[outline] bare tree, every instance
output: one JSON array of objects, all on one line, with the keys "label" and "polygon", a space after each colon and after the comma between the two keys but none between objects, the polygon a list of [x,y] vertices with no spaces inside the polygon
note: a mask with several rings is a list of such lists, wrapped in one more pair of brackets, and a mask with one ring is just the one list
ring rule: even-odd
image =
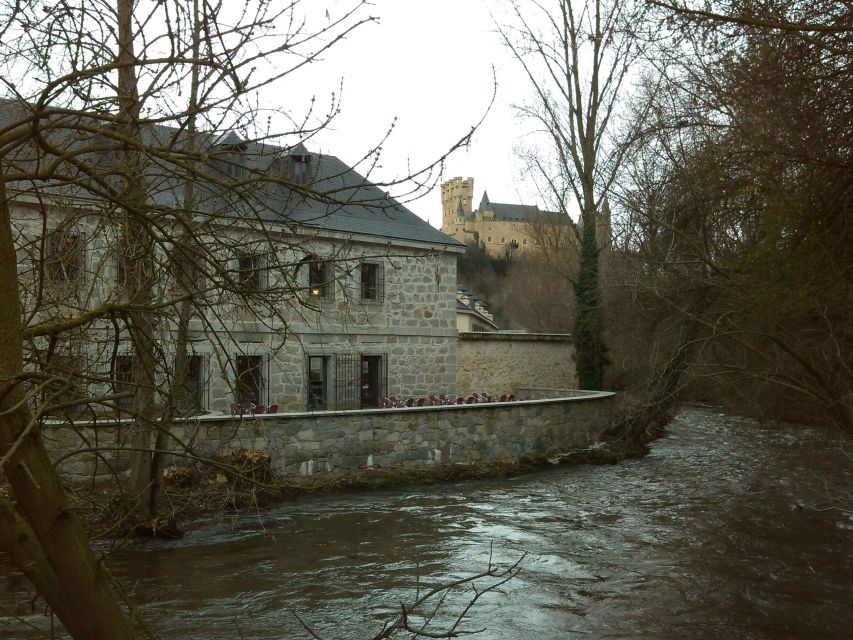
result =
[{"label": "bare tree", "polygon": [[[849,430],[851,422],[850,336],[841,319],[850,313],[849,276],[851,265],[845,247],[849,239],[850,172],[849,141],[851,129],[841,89],[851,82],[843,51],[849,49],[849,33],[835,3],[827,3],[820,12],[812,3],[777,3],[732,8],[730,21],[691,13],[682,21],[662,13],[661,26],[673,26],[672,50],[660,54],[667,83],[655,87],[655,124],[625,170],[621,203],[633,217],[635,249],[642,264],[635,281],[639,295],[655,304],[664,314],[678,323],[669,355],[659,360],[648,397],[629,425],[638,431],[661,423],[684,390],[760,417],[827,421]],[[784,25],[813,25],[811,29],[789,28]]]},{"label": "bare tree", "polygon": [[[320,27],[300,13],[300,1],[277,7],[265,2],[247,5],[226,22],[218,18],[227,9],[221,1],[167,2],[144,5],[118,0],[77,5],[7,2],[2,7],[0,59],[6,96],[0,126],[0,288],[4,295],[0,313],[0,456],[16,501],[0,498],[0,541],[75,638],[130,638],[144,634],[135,616],[123,607],[108,572],[89,550],[84,531],[68,504],[39,434],[46,415],[109,407],[127,409],[121,402],[130,398],[134,429],[131,499],[143,519],[156,515],[160,463],[167,444],[187,448],[167,431],[186,373],[186,336],[180,337],[190,317],[205,325],[212,340],[222,340],[222,305],[254,301],[285,322],[311,307],[298,267],[305,262],[305,236],[289,240],[271,231],[262,214],[272,187],[286,187],[294,201],[309,199],[328,209],[356,204],[382,211],[394,205],[388,196],[363,200],[352,184],[315,185],[305,172],[246,171],[234,157],[234,145],[250,145],[259,159],[252,166],[267,169],[283,161],[282,149],[296,148],[328,124],[339,108],[334,96],[326,114],[280,114],[289,127],[274,131],[256,105],[258,91],[316,59],[373,16],[360,16],[364,2],[356,2],[320,17]],[[124,339],[132,344],[131,367],[123,384],[76,361],[75,348],[87,342],[116,363],[117,344]],[[277,278],[261,285],[231,264],[241,255],[263,255]],[[422,190],[435,176],[440,159],[407,182]],[[177,325],[179,358],[176,368],[168,344]],[[361,159],[369,172],[378,162],[378,146]],[[19,278],[16,261],[19,251],[32,268]],[[89,232],[99,249],[85,255],[83,238]],[[222,233],[237,221],[252,233]],[[102,267],[117,257],[115,275]],[[167,398],[165,415],[155,405]],[[388,189],[403,181],[379,183]],[[242,131],[236,141],[225,133]]]},{"label": "bare tree", "polygon": [[[560,212],[567,214],[572,208],[572,198],[580,208],[581,235],[578,279],[575,285],[575,343],[580,387],[601,389],[608,358],[604,342],[599,267],[599,245],[596,234],[602,208],[624,158],[625,148],[616,144],[613,137],[620,99],[625,90],[631,68],[640,53],[635,31],[642,25],[644,5],[626,0],[615,0],[610,2],[561,0],[552,2],[515,2],[511,4],[514,24],[497,26],[504,42],[526,72],[533,98],[519,108],[522,114],[537,124],[548,141],[546,150],[531,154],[531,173],[542,183]],[[634,129],[643,124],[634,122]]]}]

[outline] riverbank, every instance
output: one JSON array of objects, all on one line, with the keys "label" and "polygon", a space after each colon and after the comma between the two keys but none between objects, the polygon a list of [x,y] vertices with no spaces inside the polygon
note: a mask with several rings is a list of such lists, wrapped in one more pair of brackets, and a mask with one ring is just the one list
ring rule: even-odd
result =
[{"label": "riverbank", "polygon": [[612,441],[597,443],[593,446],[553,452],[547,455],[527,455],[516,461],[495,461],[473,464],[442,463],[420,468],[378,467],[296,476],[275,477],[271,470],[269,456],[257,451],[243,450],[217,468],[207,467],[170,468],[165,471],[161,507],[157,521],[132,528],[121,520],[123,488],[114,483],[76,484],[69,488],[72,507],[85,524],[92,537],[102,539],[128,536],[172,538],[181,537],[192,522],[214,513],[251,513],[311,494],[338,494],[350,492],[367,492],[383,489],[426,486],[463,481],[517,477],[557,466],[616,464],[627,459],[641,457],[649,453],[646,445]]}]

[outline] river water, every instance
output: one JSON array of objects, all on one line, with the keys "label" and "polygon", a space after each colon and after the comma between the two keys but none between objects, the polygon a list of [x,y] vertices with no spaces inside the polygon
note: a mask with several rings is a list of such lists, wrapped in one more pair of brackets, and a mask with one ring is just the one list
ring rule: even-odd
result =
[{"label": "river water", "polygon": [[[199,639],[307,638],[296,613],[323,638],[369,638],[414,595],[419,572],[424,585],[482,572],[490,561],[507,564],[524,555],[521,574],[498,590],[482,597],[462,623],[465,629],[486,628],[477,638],[506,639],[591,637],[628,638],[850,638],[853,628],[853,444],[808,428],[766,428],[710,410],[683,411],[648,457],[610,466],[563,467],[508,480],[466,482],[436,487],[305,498],[253,516],[204,521],[181,541],[131,544],[112,551],[109,562],[147,622],[164,637]],[[42,615],[28,612],[20,578],[0,559],[0,638],[40,638],[46,626]],[[463,604],[462,594],[451,594],[436,619],[437,629]]]}]

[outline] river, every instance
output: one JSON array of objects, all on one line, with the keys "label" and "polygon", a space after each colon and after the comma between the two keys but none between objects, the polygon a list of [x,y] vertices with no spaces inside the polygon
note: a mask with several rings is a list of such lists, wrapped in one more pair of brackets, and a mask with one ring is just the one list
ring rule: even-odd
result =
[{"label": "river", "polygon": [[[767,428],[711,410],[683,410],[648,457],[608,466],[561,467],[508,480],[465,482],[435,487],[304,498],[255,515],[203,521],[181,541],[129,544],[111,552],[109,563],[150,625],[164,637],[185,639],[307,638],[294,613],[298,613],[322,638],[369,638],[413,596],[419,570],[422,583],[435,583],[482,571],[490,560],[506,564],[524,555],[521,574],[494,593],[486,594],[471,610],[462,628],[486,628],[477,638],[507,639],[594,637],[623,638],[850,638],[853,627],[853,444],[810,428]],[[27,611],[21,578],[0,560],[0,638],[44,638],[44,617]],[[460,606],[459,596],[451,596],[445,605]]]}]

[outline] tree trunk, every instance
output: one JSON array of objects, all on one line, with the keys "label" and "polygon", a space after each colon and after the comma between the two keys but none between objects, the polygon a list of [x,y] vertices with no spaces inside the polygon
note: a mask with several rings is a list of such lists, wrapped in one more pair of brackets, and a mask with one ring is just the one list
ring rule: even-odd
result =
[{"label": "tree trunk", "polygon": [[[152,513],[156,515],[159,509],[165,453],[169,445],[168,429],[172,420],[180,411],[180,400],[184,398],[188,366],[189,324],[193,310],[193,299],[188,297],[179,302],[174,367],[169,404],[161,426],[157,433],[155,448],[151,462],[152,477],[150,501]],[[184,186],[183,220],[179,220],[181,227],[176,243],[176,250],[173,262],[178,294],[186,296],[199,284],[193,280],[192,274],[200,271],[188,256],[187,245],[190,238],[189,229],[193,227],[193,217],[195,206],[194,173],[190,171]],[[195,63],[192,68],[188,114],[186,151],[190,166],[194,167],[194,155],[196,151],[198,98],[199,84],[199,67]],[[202,23],[199,11],[198,0],[193,1],[193,38],[192,51],[194,60],[199,60]]]},{"label": "tree trunk", "polygon": [[76,640],[106,640],[138,637],[121,607],[107,570],[95,558],[79,520],[68,507],[60,481],[49,459],[28,406],[25,388],[20,379],[23,372],[23,337],[20,300],[17,282],[16,252],[11,229],[10,211],[4,184],[0,175],[0,298],[3,302],[0,306],[0,453],[4,458],[3,468],[17,502],[0,501],[0,544],[28,577]]},{"label": "tree trunk", "polygon": [[575,287],[576,311],[574,342],[577,362],[578,383],[581,389],[601,390],[603,386],[604,371],[608,363],[607,351],[603,338],[602,311],[600,285],[598,248],[596,238],[596,226],[597,218],[594,206],[588,203],[582,215],[583,219],[580,257],[579,278]]},{"label": "tree trunk", "polygon": [[672,418],[672,413],[677,401],[681,378],[688,366],[688,357],[697,338],[702,324],[699,316],[708,310],[713,299],[711,291],[699,291],[699,302],[694,303],[680,323],[677,341],[665,363],[655,372],[647,393],[640,407],[629,414],[614,430],[615,435],[637,442],[650,441]]},{"label": "tree trunk", "polygon": [[147,521],[157,516],[153,489],[156,479],[152,456],[152,444],[157,416],[155,404],[157,342],[155,338],[156,328],[152,312],[143,309],[152,302],[155,270],[150,237],[144,224],[147,202],[147,195],[144,178],[144,156],[140,150],[143,146],[141,134],[140,117],[141,104],[138,92],[132,21],[134,0],[117,0],[116,7],[118,30],[118,100],[119,106],[118,131],[127,141],[124,146],[122,167],[125,183],[123,191],[125,263],[127,301],[137,309],[128,314],[128,328],[133,348],[132,380],[135,392],[132,408],[134,419],[132,442],[130,488],[134,510],[139,520]]}]

